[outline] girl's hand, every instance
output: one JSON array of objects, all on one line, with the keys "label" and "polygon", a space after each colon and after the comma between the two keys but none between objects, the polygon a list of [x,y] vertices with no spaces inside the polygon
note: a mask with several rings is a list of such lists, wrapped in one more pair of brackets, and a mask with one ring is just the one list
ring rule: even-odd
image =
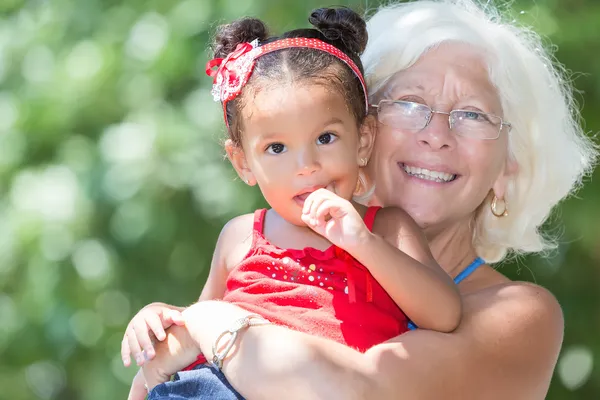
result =
[{"label": "girl's hand", "polygon": [[350,202],[338,196],[334,193],[326,189],[318,189],[307,197],[304,203],[302,219],[309,227],[327,239],[333,244],[348,251],[364,242],[369,238],[371,234],[357,210]]},{"label": "girl's hand", "polygon": [[173,325],[184,325],[185,323],[179,308],[162,303],[151,303],[140,310],[129,323],[122,342],[121,351],[122,359],[123,363],[126,367],[130,365],[132,355],[139,366],[143,365],[145,361],[150,360],[155,357],[155,350],[152,342],[151,335],[160,341],[164,340],[166,336],[165,329]]}]

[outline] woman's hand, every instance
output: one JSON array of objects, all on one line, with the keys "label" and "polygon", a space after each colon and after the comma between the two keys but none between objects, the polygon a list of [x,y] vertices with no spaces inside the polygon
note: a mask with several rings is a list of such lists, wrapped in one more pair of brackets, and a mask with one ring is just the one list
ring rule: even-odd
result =
[{"label": "woman's hand", "polygon": [[139,369],[133,380],[127,400],[143,400],[147,397],[148,392],[146,388],[146,383],[141,369]]},{"label": "woman's hand", "polygon": [[200,354],[200,350],[190,335],[186,327],[174,325],[167,330],[165,340],[155,343],[156,355],[152,360],[147,361],[142,365],[141,370],[144,380],[147,385],[148,390],[150,390],[159,384],[168,381],[172,375],[195,362]]},{"label": "woman's hand", "polygon": [[159,341],[163,341],[166,338],[165,329],[173,325],[184,325],[185,322],[181,314],[182,308],[161,303],[151,303],[140,310],[128,324],[122,343],[121,350],[122,359],[123,363],[126,367],[130,365],[132,355],[139,366],[143,365],[146,361],[154,358],[155,352],[151,335]]}]

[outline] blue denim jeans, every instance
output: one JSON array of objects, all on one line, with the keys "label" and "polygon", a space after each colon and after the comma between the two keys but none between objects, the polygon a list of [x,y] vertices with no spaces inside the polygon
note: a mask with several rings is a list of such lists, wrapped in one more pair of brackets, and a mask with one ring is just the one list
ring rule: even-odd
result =
[{"label": "blue denim jeans", "polygon": [[216,400],[245,400],[229,383],[223,373],[211,366],[205,365],[200,365],[189,371],[182,371],[175,374],[174,380],[158,385],[150,391],[147,400],[171,400],[175,399],[184,400],[203,400],[207,399]]}]

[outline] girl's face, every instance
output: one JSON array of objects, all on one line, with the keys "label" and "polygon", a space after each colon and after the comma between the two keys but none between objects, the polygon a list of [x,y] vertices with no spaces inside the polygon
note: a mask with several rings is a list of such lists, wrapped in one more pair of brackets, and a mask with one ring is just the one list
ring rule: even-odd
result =
[{"label": "girl's face", "polygon": [[343,96],[325,85],[306,82],[292,82],[278,86],[271,86],[256,91],[253,99],[247,99],[241,115],[242,125],[241,149],[228,140],[226,147],[228,155],[240,177],[251,185],[258,184],[266,200],[274,210],[289,222],[298,225],[304,225],[300,218],[304,201],[309,194],[320,188],[325,188],[346,199],[351,199],[357,184],[360,160],[369,158],[374,138],[374,124],[371,118],[359,127]]}]

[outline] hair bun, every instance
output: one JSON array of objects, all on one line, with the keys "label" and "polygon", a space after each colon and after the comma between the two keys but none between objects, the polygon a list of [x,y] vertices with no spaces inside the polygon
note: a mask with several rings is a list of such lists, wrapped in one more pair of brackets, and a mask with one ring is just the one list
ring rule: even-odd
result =
[{"label": "hair bun", "polygon": [[250,42],[256,39],[263,41],[268,38],[268,31],[266,26],[261,20],[253,18],[242,18],[231,23],[219,26],[214,39],[213,48],[215,58],[224,58],[236,48],[239,43]]},{"label": "hair bun", "polygon": [[358,14],[349,8],[343,7],[339,8],[322,8],[314,10],[309,17],[309,21],[316,29],[320,31],[329,42],[343,51],[361,55],[367,44],[368,37],[365,20]]}]

